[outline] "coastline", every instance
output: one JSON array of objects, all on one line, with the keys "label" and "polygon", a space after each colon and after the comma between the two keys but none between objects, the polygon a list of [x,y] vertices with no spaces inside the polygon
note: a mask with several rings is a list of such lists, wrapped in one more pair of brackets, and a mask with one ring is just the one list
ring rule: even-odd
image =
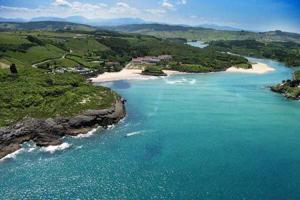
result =
[{"label": "coastline", "polygon": [[76,116],[70,117],[60,117],[44,119],[39,119],[29,118],[8,127],[4,127],[0,128],[0,160],[7,159],[9,154],[13,156],[23,147],[21,146],[24,142],[33,141],[37,146],[42,147],[47,150],[49,146],[51,150],[53,147],[65,144],[61,138],[65,136],[81,136],[82,134],[86,134],[100,126],[105,128],[117,123],[126,116],[125,102],[124,98],[116,97],[114,105],[110,108],[99,110],[87,110]]},{"label": "coastline", "polygon": [[[141,69],[129,68],[128,69],[127,67],[122,70],[118,72],[106,72],[97,76],[97,77],[92,78],[88,79],[93,83],[100,83],[117,81],[124,80],[150,80],[159,78],[156,76],[143,75]],[[251,69],[245,69],[233,67],[228,68],[225,72],[242,73],[262,74],[267,73],[274,71],[275,71],[275,69],[263,63],[255,63],[257,64],[253,64]],[[170,76],[180,74],[187,74],[189,73],[170,70],[164,70],[162,71],[168,75],[166,76]]]},{"label": "coastline", "polygon": [[257,64],[253,64],[251,69],[245,69],[241,68],[231,67],[226,70],[226,72],[241,73],[246,73],[259,74],[263,74],[275,71],[275,69],[271,67],[266,64],[262,63],[255,63]]},{"label": "coastline", "polygon": [[[132,69],[124,68],[124,69],[118,72],[106,72],[97,76],[97,77],[92,78],[88,79],[93,83],[110,82],[124,80],[148,80],[155,79],[158,77],[156,76],[142,75],[142,70],[140,69]],[[170,70],[163,70],[163,72],[167,74],[167,76],[175,75],[178,74],[185,74],[187,73],[181,72]]]}]

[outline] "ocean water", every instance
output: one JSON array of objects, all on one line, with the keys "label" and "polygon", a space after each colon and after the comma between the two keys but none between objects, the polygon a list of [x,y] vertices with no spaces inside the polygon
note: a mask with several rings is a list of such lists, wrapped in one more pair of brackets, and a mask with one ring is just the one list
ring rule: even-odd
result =
[{"label": "ocean water", "polygon": [[292,70],[277,62],[266,60],[259,60],[277,69],[275,72],[262,75],[231,73],[187,74],[145,81],[122,81],[105,84],[118,92],[128,100],[127,105],[128,115],[121,123],[102,132],[95,130],[86,137],[82,135],[76,138],[64,137],[65,143],[59,147],[37,148],[31,143],[25,144],[21,151],[0,162],[0,199],[10,200],[29,199],[148,199],[181,199],[238,200],[247,199],[296,200],[300,199],[300,102],[288,100],[269,90],[268,86],[290,77]]}]

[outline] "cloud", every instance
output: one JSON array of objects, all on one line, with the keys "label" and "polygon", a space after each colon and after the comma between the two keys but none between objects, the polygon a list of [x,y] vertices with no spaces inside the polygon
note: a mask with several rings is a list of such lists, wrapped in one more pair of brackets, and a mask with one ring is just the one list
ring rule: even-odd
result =
[{"label": "cloud", "polygon": [[66,0],[54,0],[53,5],[56,6],[62,6],[71,7],[72,6],[71,3]]},{"label": "cloud", "polygon": [[187,4],[187,0],[179,0],[177,4],[182,5],[186,5]]},{"label": "cloud", "polygon": [[195,15],[193,15],[188,16],[192,19],[197,19],[199,17]]},{"label": "cloud", "polygon": [[166,10],[159,8],[155,9],[146,9],[146,11],[153,15],[162,15],[166,13]]},{"label": "cloud", "polygon": [[143,12],[137,8],[133,7],[126,3],[120,1],[114,4],[109,5],[102,3],[96,3],[94,4],[90,3],[86,3],[82,1],[78,0],[73,1],[69,0],[55,0],[47,6],[41,6],[37,8],[26,8],[20,7],[0,6],[0,16],[3,17],[7,16],[18,17],[29,19],[35,17],[45,16],[64,17],[79,15],[89,18],[107,18],[130,17],[143,17]]},{"label": "cloud", "polygon": [[165,9],[170,9],[168,10],[174,9],[174,5],[167,0],[163,0],[162,4],[161,2],[161,7]]}]

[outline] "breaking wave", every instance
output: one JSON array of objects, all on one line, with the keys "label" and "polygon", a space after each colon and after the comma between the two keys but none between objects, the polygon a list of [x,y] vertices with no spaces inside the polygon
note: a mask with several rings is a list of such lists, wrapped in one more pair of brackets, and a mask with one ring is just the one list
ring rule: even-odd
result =
[{"label": "breaking wave", "polygon": [[17,155],[23,152],[25,150],[22,148],[18,150],[12,153],[11,153],[0,159],[0,163],[2,161],[8,160],[15,159]]},{"label": "breaking wave", "polygon": [[134,132],[128,133],[124,136],[126,137],[130,137],[135,135],[139,135],[143,133],[145,131],[136,131]]},{"label": "breaking wave", "polygon": [[41,150],[43,152],[48,152],[52,154],[56,152],[57,151],[61,151],[66,149],[70,147],[71,145],[71,144],[64,142],[66,143],[63,143],[60,145],[55,146],[53,145],[46,147],[42,147]]},{"label": "breaking wave", "polygon": [[73,137],[76,138],[86,138],[90,137],[96,133],[100,128],[100,127],[96,128],[95,128],[88,132],[89,133],[84,134],[80,134],[76,136]]},{"label": "breaking wave", "polygon": [[196,83],[196,79],[188,80],[184,78],[176,80],[165,80],[166,83],[171,85],[178,84],[187,84],[194,85]]}]

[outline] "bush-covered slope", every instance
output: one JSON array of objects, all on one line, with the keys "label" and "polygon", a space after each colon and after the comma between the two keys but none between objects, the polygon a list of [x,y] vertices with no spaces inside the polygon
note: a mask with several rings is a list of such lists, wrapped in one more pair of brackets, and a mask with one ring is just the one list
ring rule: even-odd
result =
[{"label": "bush-covered slope", "polygon": [[43,118],[59,116],[69,116],[77,114],[86,109],[98,109],[111,107],[114,102],[114,93],[108,89],[103,87],[96,87],[87,83],[83,77],[77,74],[66,73],[62,74],[57,74],[47,73],[46,71],[29,67],[18,67],[18,76],[11,75],[8,69],[0,69],[0,127],[7,125],[20,120],[26,117]]},{"label": "bush-covered slope", "polygon": [[253,40],[245,40],[243,41],[235,40],[233,41],[216,41],[210,42],[209,48],[215,49],[219,51],[230,52],[235,53],[240,55],[257,57],[274,59],[284,63],[289,66],[300,66],[300,44],[295,43],[291,42],[260,42]]},{"label": "bush-covered slope", "polygon": [[197,27],[180,26],[176,25],[152,24],[138,24],[134,25],[126,25],[114,27],[106,27],[107,29],[124,32],[137,33],[145,34],[154,36],[162,38],[183,38],[191,40],[200,40],[205,42],[219,40],[255,40],[267,42],[274,41],[288,42],[289,41],[300,43],[300,34],[295,33],[291,33],[279,31],[260,32],[242,31],[236,31],[216,30],[207,28]]},{"label": "bush-covered slope", "polygon": [[272,87],[271,88],[272,91],[283,94],[286,97],[290,99],[300,99],[300,71],[295,71],[293,75],[293,79],[291,80],[285,80],[280,84],[278,84]]}]

